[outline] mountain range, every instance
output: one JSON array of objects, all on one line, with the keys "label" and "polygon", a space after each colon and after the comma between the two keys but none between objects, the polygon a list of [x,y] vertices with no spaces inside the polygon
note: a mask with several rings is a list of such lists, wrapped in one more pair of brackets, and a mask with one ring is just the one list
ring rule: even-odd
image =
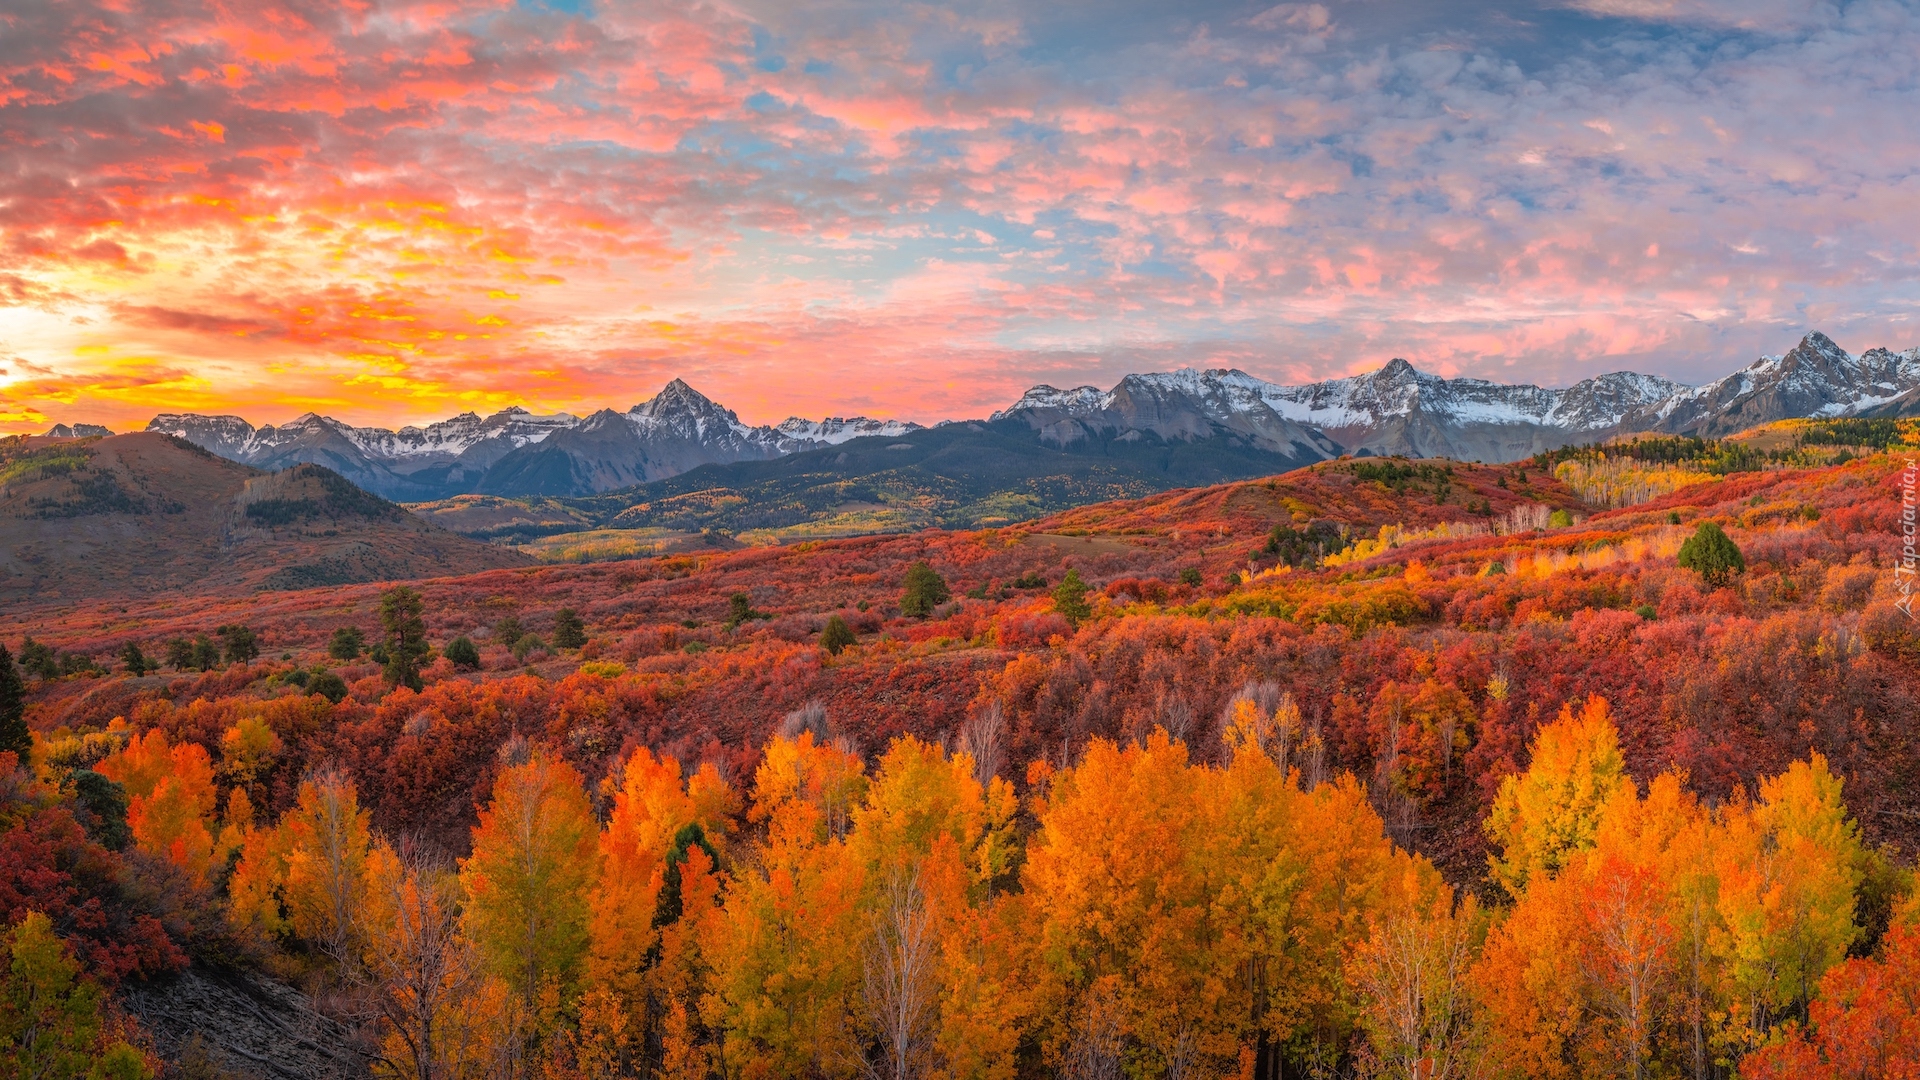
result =
[{"label": "mountain range", "polygon": [[426,501],[466,493],[508,496],[587,495],[670,477],[705,464],[770,459],[866,436],[900,436],[918,428],[917,424],[861,418],[791,419],[777,426],[751,426],[676,378],[653,398],[622,413],[607,409],[582,417],[565,413],[538,415],[514,406],[486,418],[470,412],[428,426],[391,429],[354,426],[310,412],[283,425],[256,428],[238,415],[161,414],[145,430],[181,437],[227,459],[273,471],[300,462],[322,464],[366,489],[393,500]]},{"label": "mountain range", "polygon": [[[904,421],[833,418],[753,427],[678,379],[627,412],[538,415],[514,407],[485,418],[471,412],[426,427],[366,428],[309,413],[284,425],[256,428],[239,417],[173,413],[155,417],[146,430],[178,436],[228,459],[272,471],[303,462],[321,464],[386,498],[426,503],[459,495],[591,499],[607,520],[640,506],[678,506],[700,491],[736,491],[755,506],[723,515],[770,522],[764,500],[778,497],[809,516],[868,501],[899,478],[895,493],[946,490],[944,506],[974,506],[1024,490],[1044,506],[1056,502],[1040,492],[1103,491],[1106,497],[1275,473],[1347,453],[1509,462],[1554,447],[1640,432],[1718,436],[1774,420],[1798,417],[1889,416],[1920,414],[1920,350],[1871,349],[1856,357],[1815,331],[1791,349],[1700,387],[1628,371],[1599,375],[1561,389],[1432,375],[1399,358],[1368,374],[1301,385],[1275,384],[1236,370],[1183,370],[1127,376],[1111,389],[1035,387],[984,421],[945,422],[930,429]],[[677,508],[664,517],[650,525],[686,524]]]}]

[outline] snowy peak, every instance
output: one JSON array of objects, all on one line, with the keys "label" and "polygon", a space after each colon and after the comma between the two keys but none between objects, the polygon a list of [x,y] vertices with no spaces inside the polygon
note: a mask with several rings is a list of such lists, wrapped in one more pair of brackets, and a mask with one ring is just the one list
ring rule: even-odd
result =
[{"label": "snowy peak", "polygon": [[1084,386],[1069,390],[1062,390],[1043,384],[1030,389],[1012,405],[991,415],[989,420],[1000,421],[1022,411],[1053,411],[1073,416],[1090,414],[1106,407],[1110,403],[1109,394],[1092,386]]},{"label": "snowy peak", "polygon": [[155,417],[147,429],[176,435],[232,460],[273,470],[304,461],[325,465],[368,490],[399,500],[429,500],[467,492],[534,495],[586,494],[677,474],[703,464],[774,458],[870,435],[898,437],[919,427],[909,423],[865,418],[791,419],[777,427],[745,425],[735,414],[676,377],[656,395],[623,413],[606,408],[583,418],[566,412],[540,416],[516,405],[484,417],[471,410],[432,424],[394,429],[354,426],[310,411],[281,425],[256,428],[240,417],[167,414]]},{"label": "snowy peak", "polygon": [[803,448],[837,445],[856,438],[871,437],[883,437],[896,438],[921,429],[921,425],[912,422],[893,420],[876,420],[862,416],[849,418],[831,417],[818,421],[793,416],[774,428],[782,439],[798,444]]},{"label": "snowy peak", "polygon": [[1678,392],[1629,416],[1623,423],[1634,430],[1654,430],[1714,437],[1785,418],[1884,415],[1911,415],[1920,410],[1920,348],[1897,353],[1884,348],[1873,348],[1855,358],[1825,335],[1817,331],[1807,334],[1796,347],[1781,355],[1762,357],[1747,367],[1708,384]]}]

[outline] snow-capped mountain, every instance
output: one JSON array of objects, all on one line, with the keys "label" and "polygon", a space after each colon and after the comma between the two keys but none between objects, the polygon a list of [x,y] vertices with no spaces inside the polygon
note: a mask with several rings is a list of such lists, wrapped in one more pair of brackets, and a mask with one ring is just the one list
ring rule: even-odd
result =
[{"label": "snow-capped mountain", "polygon": [[583,418],[566,413],[538,415],[514,406],[486,418],[470,412],[423,427],[383,428],[357,427],[311,413],[279,426],[255,428],[241,417],[167,413],[154,418],[146,430],[179,436],[222,457],[274,471],[302,461],[323,464],[369,490],[396,500],[428,500],[466,492],[511,495],[583,495],[676,475],[703,464],[768,459],[869,435],[897,436],[916,429],[918,424],[862,418],[791,419],[776,427],[746,425],[734,414],[676,378],[654,397],[621,414],[607,409]]},{"label": "snow-capped mountain", "polygon": [[1112,431],[1122,438],[1152,435],[1168,441],[1190,441],[1218,434],[1237,435],[1262,448],[1315,461],[1349,452],[1507,461],[1568,442],[1571,437],[1612,429],[1629,413],[1682,388],[1666,380],[1627,373],[1598,376],[1561,391],[1473,379],[1448,379],[1421,372],[1398,358],[1378,371],[1366,375],[1295,386],[1270,383],[1237,370],[1181,371],[1124,378],[1111,392],[1088,387],[1067,391],[1038,386],[994,419],[1022,418],[1039,430],[1043,440],[1063,444],[1095,431]]},{"label": "snow-capped mountain", "polygon": [[[1629,371],[1596,376],[1562,389],[1432,375],[1399,358],[1368,374],[1301,385],[1274,384],[1237,370],[1183,370],[1125,376],[1112,389],[1035,387],[989,421],[998,431],[1058,451],[1137,457],[1157,446],[1212,460],[1220,476],[1278,472],[1345,453],[1510,461],[1550,448],[1640,431],[1716,436],[1787,417],[1920,415],[1920,350],[1871,349],[1856,358],[1816,331],[1789,351],[1697,388]],[[359,428],[314,413],[258,430],[240,417],[169,414],[155,417],[147,429],[176,435],[232,460],[276,471],[302,461],[326,465],[369,490],[397,500],[430,500],[461,493],[531,496],[595,494],[669,478],[702,466],[767,461],[867,438],[904,439],[921,429],[915,423],[859,417],[791,418],[776,426],[754,426],[676,378],[652,398],[622,412],[538,415],[514,407],[484,418],[471,412],[423,427]]]},{"label": "snow-capped mountain", "polygon": [[1679,392],[1625,417],[1625,430],[1650,430],[1710,437],[1732,433],[1775,420],[1794,417],[1897,416],[1920,414],[1920,348],[1897,352],[1875,347],[1855,358],[1822,333],[1812,332],[1783,356],[1763,357],[1746,368],[1708,384]]},{"label": "snow-capped mountain", "polygon": [[1278,388],[1237,371],[1183,371],[1127,376],[1109,392],[1087,387],[1064,391],[1044,386],[1029,390],[1014,406],[992,415],[992,421],[1018,420],[1033,428],[1042,442],[1065,448],[1108,440],[1131,442],[1152,438],[1172,444],[1220,438],[1304,463],[1337,455],[1341,449],[1318,431],[1288,418],[1272,407],[1262,391]]},{"label": "snow-capped mountain", "polygon": [[1191,370],[1125,377],[1114,389],[1035,387],[993,420],[1023,420],[1046,442],[1064,446],[1085,438],[1154,438],[1185,443],[1225,433],[1288,456],[1346,453],[1509,461],[1555,447],[1642,431],[1718,436],[1787,417],[1920,415],[1920,348],[1897,353],[1879,347],[1854,358],[1817,331],[1784,356],[1770,357],[1706,386],[1690,387],[1657,376],[1620,372],[1596,376],[1562,389],[1436,376],[1397,358],[1370,374],[1300,385],[1274,384],[1237,370]]}]

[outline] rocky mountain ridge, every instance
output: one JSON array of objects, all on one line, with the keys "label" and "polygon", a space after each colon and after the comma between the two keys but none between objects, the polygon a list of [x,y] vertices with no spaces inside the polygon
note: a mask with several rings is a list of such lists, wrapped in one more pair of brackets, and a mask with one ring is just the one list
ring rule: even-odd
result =
[{"label": "rocky mountain ridge", "polygon": [[[1507,462],[1555,447],[1640,432],[1718,436],[1787,417],[1906,416],[1920,411],[1920,350],[1871,349],[1855,357],[1817,331],[1793,348],[1699,387],[1627,371],[1598,375],[1560,389],[1427,374],[1400,358],[1366,374],[1299,385],[1271,383],[1236,369],[1182,370],[1124,376],[1112,389],[1035,387],[987,422],[1053,449],[1104,457],[1156,446],[1231,456],[1230,476],[1257,462],[1274,472],[1348,453]],[[461,494],[525,497],[597,495],[670,479],[704,466],[770,461],[868,438],[900,439],[921,429],[910,422],[836,417],[755,427],[677,378],[654,397],[623,412],[538,415],[514,407],[485,418],[470,412],[426,427],[360,428],[310,413],[279,427],[255,428],[239,417],[168,414],[156,417],[147,429],[176,435],[232,460],[272,470],[303,462],[319,463],[388,498],[423,502]]]}]

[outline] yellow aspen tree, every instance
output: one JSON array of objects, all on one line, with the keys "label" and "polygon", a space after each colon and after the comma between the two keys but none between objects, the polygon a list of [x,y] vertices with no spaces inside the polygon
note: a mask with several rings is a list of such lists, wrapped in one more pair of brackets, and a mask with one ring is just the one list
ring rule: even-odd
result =
[{"label": "yellow aspen tree", "polygon": [[1557,720],[1541,726],[1534,739],[1530,764],[1526,772],[1504,779],[1486,825],[1487,836],[1500,851],[1489,858],[1494,878],[1516,897],[1534,875],[1557,873],[1572,853],[1591,846],[1603,806],[1627,780],[1607,700],[1594,695],[1575,714],[1571,704],[1563,707]]},{"label": "yellow aspen tree", "polygon": [[283,891],[290,929],[342,966],[357,962],[360,906],[366,894],[365,876],[367,855],[371,841],[368,813],[358,806],[356,785],[342,773],[329,769],[314,774],[301,783],[296,804],[283,819],[279,828],[285,833],[286,870]]},{"label": "yellow aspen tree", "polygon": [[489,804],[480,812],[471,855],[461,863],[460,878],[467,900],[462,922],[486,969],[505,984],[522,1021],[539,1033],[550,1027],[553,1010],[571,1000],[590,942],[591,898],[599,873],[598,831],[580,774],[568,764],[536,749],[525,762],[504,767],[496,778]]},{"label": "yellow aspen tree", "polygon": [[841,748],[816,744],[810,731],[771,740],[756,774],[749,820],[766,828],[757,868],[739,873],[727,897],[724,933],[715,933],[709,953],[717,996],[716,1019],[724,1019],[726,1068],[749,1076],[850,1075],[860,1067],[853,1026],[854,996],[859,993],[861,957],[854,945],[862,939],[866,874],[844,839],[867,782],[859,759]]},{"label": "yellow aspen tree", "polygon": [[399,853],[384,842],[376,843],[366,858],[363,947],[363,968],[371,986],[382,1029],[382,1065],[400,1080],[456,1080],[483,1075],[491,1051],[487,1017],[472,1014],[475,1000],[484,1000],[484,981],[468,941],[460,934],[458,882],[449,867]]}]

